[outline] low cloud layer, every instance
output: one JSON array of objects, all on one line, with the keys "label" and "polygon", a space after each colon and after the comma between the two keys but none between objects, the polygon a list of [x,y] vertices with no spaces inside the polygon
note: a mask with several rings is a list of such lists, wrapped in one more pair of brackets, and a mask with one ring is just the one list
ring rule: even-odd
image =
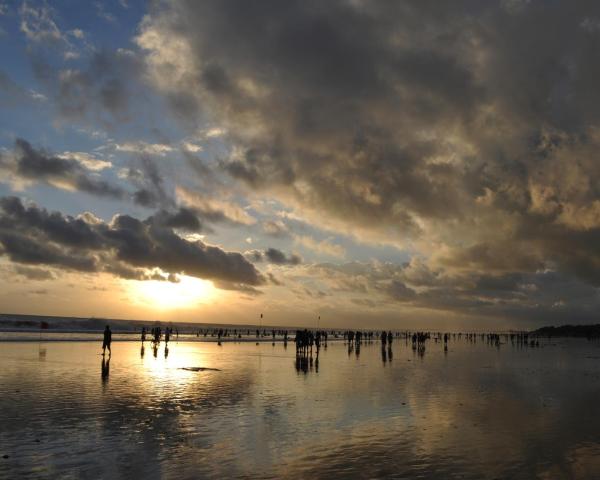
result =
[{"label": "low cloud layer", "polygon": [[84,213],[76,218],[56,212],[49,212],[34,205],[24,206],[18,197],[5,197],[0,200],[0,253],[14,262],[27,265],[40,265],[84,272],[108,272],[124,278],[147,279],[159,278],[168,279],[170,275],[187,275],[219,282],[225,285],[258,286],[265,282],[254,266],[239,253],[227,252],[217,247],[208,245],[198,240],[192,241],[184,239],[175,233],[172,226],[190,228],[185,211],[180,211],[173,215],[161,213],[142,221],[127,215],[117,215],[108,224],[90,214]]}]

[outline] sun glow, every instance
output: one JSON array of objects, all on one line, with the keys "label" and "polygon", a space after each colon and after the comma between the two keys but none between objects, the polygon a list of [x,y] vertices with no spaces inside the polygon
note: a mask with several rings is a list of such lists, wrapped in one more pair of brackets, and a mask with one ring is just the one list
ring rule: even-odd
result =
[{"label": "sun glow", "polygon": [[216,294],[216,290],[212,282],[188,276],[181,276],[180,281],[176,283],[165,281],[142,281],[128,282],[131,296],[139,303],[156,308],[163,309],[191,308],[199,305],[213,298]]}]

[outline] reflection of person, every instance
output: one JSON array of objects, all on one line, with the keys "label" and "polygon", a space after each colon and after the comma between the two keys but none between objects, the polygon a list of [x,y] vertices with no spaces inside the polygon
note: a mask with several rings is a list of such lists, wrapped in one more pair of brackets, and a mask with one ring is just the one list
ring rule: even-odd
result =
[{"label": "reflection of person", "polygon": [[105,351],[108,347],[109,353],[110,356],[111,354],[111,347],[112,333],[108,325],[107,325],[104,331],[103,343],[102,348],[103,351],[102,355],[105,355]]},{"label": "reflection of person", "polygon": [[101,368],[101,373],[102,381],[105,382],[107,381],[109,376],[110,362],[110,358],[106,359],[104,358],[102,359]]}]

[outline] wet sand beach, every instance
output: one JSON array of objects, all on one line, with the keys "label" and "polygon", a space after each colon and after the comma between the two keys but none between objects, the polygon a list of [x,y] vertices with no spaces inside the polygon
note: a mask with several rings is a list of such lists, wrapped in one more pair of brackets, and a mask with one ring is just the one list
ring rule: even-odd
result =
[{"label": "wet sand beach", "polygon": [[281,344],[170,342],[166,353],[163,341],[155,351],[151,343],[131,342],[113,341],[112,356],[101,357],[99,342],[0,342],[0,458],[0,478],[347,478],[598,478],[600,474],[600,344],[583,340],[544,340],[539,348],[470,342],[455,339],[445,353],[441,342],[428,342],[424,353],[413,350],[409,341],[394,340],[391,351],[377,342],[363,343],[358,353],[343,342],[330,342],[304,370],[297,366],[294,344]]}]

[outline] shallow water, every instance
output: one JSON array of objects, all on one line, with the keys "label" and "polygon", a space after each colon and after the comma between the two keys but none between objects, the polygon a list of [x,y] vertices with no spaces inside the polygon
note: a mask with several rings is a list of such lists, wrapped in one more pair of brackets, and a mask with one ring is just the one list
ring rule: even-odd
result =
[{"label": "shallow water", "polygon": [[[600,345],[582,340],[553,341],[538,348],[518,348],[505,343],[498,349],[481,342],[452,341],[446,354],[441,344],[430,341],[422,358],[403,341],[395,340],[391,360],[386,348],[384,357],[379,343],[362,345],[359,356],[341,342],[329,344],[306,373],[296,369],[294,344],[255,344],[171,342],[167,358],[162,344],[155,355],[148,341],[142,359],[139,342],[114,342],[108,370],[99,353],[99,345],[88,342],[0,342],[0,478],[276,478],[600,478]],[[208,367],[219,371],[187,371],[181,367]]]}]

